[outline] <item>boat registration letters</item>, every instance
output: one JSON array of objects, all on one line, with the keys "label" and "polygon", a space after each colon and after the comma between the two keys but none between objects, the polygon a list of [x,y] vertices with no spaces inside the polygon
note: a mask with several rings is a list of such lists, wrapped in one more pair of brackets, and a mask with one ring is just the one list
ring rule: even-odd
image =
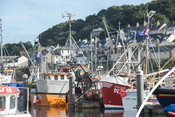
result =
[{"label": "boat registration letters", "polygon": [[[12,89],[9,87],[2,87],[4,88],[0,88],[0,93],[4,93],[9,92],[7,93],[12,93]],[[6,90],[5,91],[5,89],[6,89]]]}]

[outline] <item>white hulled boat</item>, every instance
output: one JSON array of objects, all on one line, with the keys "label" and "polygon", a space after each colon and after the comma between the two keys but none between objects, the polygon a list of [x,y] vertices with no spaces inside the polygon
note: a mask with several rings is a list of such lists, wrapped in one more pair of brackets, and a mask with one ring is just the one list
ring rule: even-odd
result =
[{"label": "white hulled boat", "polygon": [[18,88],[14,87],[11,87],[7,86],[9,87],[2,85],[0,85],[0,116],[3,117],[31,117],[30,113],[29,113],[27,109],[25,112],[20,112],[18,109],[18,102],[19,92]]}]

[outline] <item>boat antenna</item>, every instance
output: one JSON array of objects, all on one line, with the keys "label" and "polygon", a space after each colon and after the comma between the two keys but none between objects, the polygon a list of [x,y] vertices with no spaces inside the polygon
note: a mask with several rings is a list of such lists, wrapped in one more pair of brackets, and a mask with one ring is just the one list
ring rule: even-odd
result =
[{"label": "boat antenna", "polygon": [[[74,51],[74,48],[76,48],[75,50],[77,51],[78,50],[83,55],[83,58],[85,58],[86,61],[87,59],[82,51],[79,47],[73,37],[72,37],[72,34],[71,34],[71,22],[70,21],[72,17],[75,16],[75,14],[74,15],[72,13],[69,13],[66,11],[66,15],[62,14],[62,18],[64,18],[64,17],[68,17],[69,19],[68,21],[69,22],[69,37],[68,40],[66,42],[65,46],[68,46],[68,42],[69,42],[69,45],[71,50],[72,49],[73,50],[72,52]],[[73,48],[73,47],[75,47]],[[74,46],[73,45],[74,45]]]},{"label": "boat antenna", "polygon": [[68,20],[69,26],[69,39],[70,49],[72,45],[72,43],[71,36],[72,38],[71,31],[71,22],[70,21],[73,16],[76,16],[71,14],[73,13],[70,13],[66,12],[66,15],[62,14],[62,18],[67,17],[70,19]]}]

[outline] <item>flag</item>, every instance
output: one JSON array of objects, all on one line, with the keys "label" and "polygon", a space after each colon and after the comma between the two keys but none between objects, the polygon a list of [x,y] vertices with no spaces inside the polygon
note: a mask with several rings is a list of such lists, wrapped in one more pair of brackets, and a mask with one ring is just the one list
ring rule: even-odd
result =
[{"label": "flag", "polygon": [[39,51],[36,56],[38,59],[39,61],[40,55],[40,51]]},{"label": "flag", "polygon": [[148,27],[145,29],[144,35],[147,37],[149,36],[150,30]]},{"label": "flag", "polygon": [[150,32],[150,30],[147,26],[141,33],[138,33],[139,36],[144,36],[148,37]]}]

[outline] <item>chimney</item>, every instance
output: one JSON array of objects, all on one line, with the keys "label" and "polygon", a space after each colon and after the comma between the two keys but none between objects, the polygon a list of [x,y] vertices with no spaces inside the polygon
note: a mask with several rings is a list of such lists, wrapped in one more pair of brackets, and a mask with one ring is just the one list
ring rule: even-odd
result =
[{"label": "chimney", "polygon": [[157,26],[161,25],[160,24],[159,20],[158,22],[157,20]]},{"label": "chimney", "polygon": [[136,28],[138,28],[140,26],[138,21],[136,24]]},{"label": "chimney", "polygon": [[145,20],[143,26],[144,24],[144,28],[147,24],[147,22]]},{"label": "chimney", "polygon": [[128,24],[128,29],[130,26],[130,24]]}]

